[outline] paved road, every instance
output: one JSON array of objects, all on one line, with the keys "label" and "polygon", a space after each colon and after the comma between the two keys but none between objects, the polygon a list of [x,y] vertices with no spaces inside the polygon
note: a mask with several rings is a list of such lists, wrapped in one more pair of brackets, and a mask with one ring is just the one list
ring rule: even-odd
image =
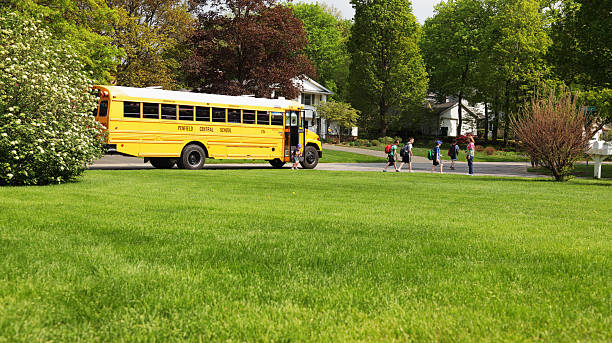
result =
[{"label": "paved road", "polygon": [[[332,145],[327,144],[323,146],[323,150],[332,150],[349,152],[385,158],[388,156],[384,151],[380,151],[360,148],[348,147]],[[431,163],[427,158],[419,156],[413,156],[413,162],[419,163]]]},{"label": "paved road", "polygon": [[[528,163],[522,162],[477,162],[475,165],[475,174],[480,175],[503,176],[538,177],[551,177],[544,175],[540,175],[527,172]],[[117,156],[112,156],[108,155],[97,161],[88,168],[93,170],[114,169],[152,169],[153,167],[148,163],[143,163],[143,159],[131,157]],[[347,171],[360,171],[381,172],[385,163],[319,163],[316,170]],[[207,164],[205,169],[269,169],[272,167],[265,163],[251,163],[247,164]],[[445,165],[444,172],[452,174],[467,174],[467,162],[456,162],[456,170],[449,170],[450,162],[443,164]],[[428,162],[417,162],[413,163],[413,170],[416,172],[430,172],[431,166],[431,162],[426,160]],[[389,167],[388,172],[394,172],[392,167]],[[401,171],[407,173],[407,166]]]}]

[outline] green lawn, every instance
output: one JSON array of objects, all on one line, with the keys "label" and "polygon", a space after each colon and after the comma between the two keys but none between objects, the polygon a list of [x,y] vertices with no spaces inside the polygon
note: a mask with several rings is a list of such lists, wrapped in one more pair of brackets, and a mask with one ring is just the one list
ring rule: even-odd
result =
[{"label": "green lawn", "polygon": [[[479,152],[475,152],[475,162],[518,162],[531,161],[528,157],[520,153],[514,152],[497,151],[492,155],[488,155],[483,151]],[[433,148],[433,144],[432,147],[415,146],[413,149],[413,154],[417,156],[427,157],[428,151]],[[441,147],[442,159],[445,160],[450,160],[447,153],[449,146],[446,144]],[[357,147],[360,148],[380,151],[384,151],[385,147],[383,144],[379,146],[363,147]],[[463,147],[458,157],[458,161],[466,161],[465,147]],[[400,144],[399,149],[404,145]]]},{"label": "green lawn", "polygon": [[[594,177],[594,165],[590,162],[587,169],[586,164],[576,164],[572,173],[574,175],[578,177]],[[602,164],[601,170],[602,178],[612,178],[612,164]],[[536,172],[540,174],[547,174],[552,175],[549,170],[544,168],[540,167],[538,168],[528,168],[528,172]]]},{"label": "green lawn", "polygon": [[[331,150],[327,150],[323,146],[323,157],[318,162],[323,163],[384,163],[387,159],[379,157],[349,152]],[[230,164],[259,163],[263,163],[267,164],[269,162],[262,160],[229,160],[207,159],[206,164]]]},{"label": "green lawn", "polygon": [[542,180],[425,174],[266,170],[137,170],[133,171],[87,171],[81,182],[59,186],[0,188],[0,342],[72,341],[223,341],[274,342],[413,341],[480,342],[523,341],[565,342],[586,341],[612,341],[612,182],[575,179],[565,184]]}]

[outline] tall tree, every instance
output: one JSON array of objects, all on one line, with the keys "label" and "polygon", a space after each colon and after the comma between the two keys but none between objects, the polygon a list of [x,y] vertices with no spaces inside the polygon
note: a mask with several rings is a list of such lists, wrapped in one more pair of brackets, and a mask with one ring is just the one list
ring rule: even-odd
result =
[{"label": "tall tree", "polygon": [[[435,15],[426,21],[423,29],[424,35],[421,44],[430,80],[429,87],[430,91],[446,96],[451,95],[458,97],[459,102],[475,93],[474,79],[473,75],[477,70],[477,61],[483,45],[483,34],[487,21],[487,15],[481,0],[449,0],[438,4],[435,8]],[[461,106],[459,106],[458,134],[460,134],[463,120]]]},{"label": "tall tree", "polygon": [[612,26],[612,0],[564,0],[551,9],[553,21],[550,30],[553,43],[547,55],[554,68],[555,73],[569,84],[576,85],[580,88],[587,89],[598,87],[612,87],[612,36],[609,31]]},{"label": "tall tree", "polygon": [[553,20],[550,30],[553,43],[547,55],[555,73],[568,85],[574,89],[581,91],[582,100],[587,105],[594,107],[596,111],[589,111],[588,116],[591,121],[601,127],[612,122],[612,36],[609,31],[612,26],[612,0],[597,1],[589,0],[564,0],[557,6],[551,6],[550,12]]},{"label": "tall tree", "polygon": [[141,87],[152,86],[161,86],[172,89],[181,87],[183,79],[181,62],[187,57],[188,52],[186,43],[192,32],[196,19],[190,14],[184,0],[107,0],[111,8],[115,9],[118,15],[118,20],[112,35],[114,45],[122,49],[125,53],[117,69],[116,76],[116,83],[120,85]]},{"label": "tall tree", "polygon": [[392,115],[400,113],[405,107],[422,103],[427,87],[427,77],[423,60],[420,53],[417,40],[420,33],[420,28],[412,12],[411,2],[407,0],[352,0],[351,2],[356,12],[349,42],[349,49],[352,59],[350,70],[350,83],[352,104],[362,112],[361,125],[369,131],[377,131],[386,137]]},{"label": "tall tree", "polygon": [[345,99],[347,91],[347,82],[349,71],[350,58],[347,49],[348,34],[351,32],[345,28],[350,25],[350,21],[342,19],[340,16],[334,16],[335,9],[321,4],[313,4],[299,3],[291,6],[295,14],[303,23],[308,36],[308,43],[304,50],[305,53],[316,67],[317,75],[317,80],[332,91],[335,99]]},{"label": "tall tree", "polygon": [[193,54],[186,64],[189,82],[196,90],[233,95],[252,94],[261,97],[270,97],[272,90],[276,90],[276,94],[292,98],[300,93],[293,80],[305,74],[315,75],[313,66],[303,52],[307,42],[306,33],[300,20],[294,16],[292,10],[285,6],[276,5],[276,0],[194,0],[199,21],[198,27],[191,39]]},{"label": "tall tree", "polygon": [[511,116],[517,113],[522,105],[533,96],[538,85],[547,80],[549,73],[549,69],[544,57],[550,44],[550,39],[546,31],[546,23],[544,14],[542,13],[539,0],[487,0],[487,4],[492,14],[491,21],[487,28],[486,34],[488,41],[487,47],[488,53],[481,56],[486,60],[482,65],[489,68],[486,72],[496,79],[492,81],[494,94],[501,94],[503,99],[500,105],[504,112],[504,144],[507,144],[510,131]]}]

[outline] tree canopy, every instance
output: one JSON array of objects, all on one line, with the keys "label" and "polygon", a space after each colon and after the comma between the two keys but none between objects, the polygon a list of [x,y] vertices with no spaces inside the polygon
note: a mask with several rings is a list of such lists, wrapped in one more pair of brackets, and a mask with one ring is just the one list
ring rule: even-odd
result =
[{"label": "tree canopy", "polygon": [[116,11],[118,18],[112,34],[113,44],[124,51],[125,55],[121,59],[116,71],[116,84],[121,85],[138,87],[155,86],[161,86],[167,89],[179,88],[184,82],[181,63],[187,58],[188,52],[186,43],[192,32],[195,20],[183,0],[107,0],[111,7]]},{"label": "tree canopy", "polygon": [[293,11],[289,7],[277,5],[274,0],[196,0],[198,14],[198,27],[191,39],[192,54],[186,63],[189,85],[200,91],[233,95],[251,94],[261,97],[270,97],[272,92],[290,98],[298,97],[299,91],[293,80],[304,75],[315,75],[314,67],[304,53],[307,42],[307,36],[301,21],[293,15]]},{"label": "tree canopy", "polygon": [[308,43],[303,51],[313,63],[316,68],[317,74],[316,80],[332,91],[335,99],[344,99],[347,94],[347,82],[349,71],[350,57],[347,50],[347,45],[350,25],[350,21],[342,19],[334,15],[333,9],[320,4],[313,4],[299,3],[291,6],[294,12],[295,16],[301,20],[307,33]]},{"label": "tree canopy", "polygon": [[106,1],[82,0],[6,0],[7,8],[23,13],[28,16],[42,20],[43,24],[58,38],[69,42],[71,49],[92,73],[94,80],[101,82],[109,82],[117,64],[123,53],[121,49],[112,44],[112,30],[118,20],[117,12],[108,6]]},{"label": "tree canopy", "polygon": [[416,104],[420,104],[423,100],[427,86],[427,77],[423,60],[417,42],[420,32],[420,28],[413,15],[410,0],[351,0],[356,13],[349,43],[349,49],[352,59],[350,70],[351,101],[354,106],[362,112],[360,124],[372,133],[376,131],[385,137],[392,117],[400,113],[405,107]]}]

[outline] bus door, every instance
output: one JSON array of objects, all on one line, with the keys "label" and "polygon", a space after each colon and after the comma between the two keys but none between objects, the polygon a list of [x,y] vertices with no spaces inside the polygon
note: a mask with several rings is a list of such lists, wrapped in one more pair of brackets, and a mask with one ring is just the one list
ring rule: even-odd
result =
[{"label": "bus door", "polygon": [[299,142],[299,134],[300,128],[299,111],[286,111],[285,114],[285,159],[289,158],[290,160],[291,155],[291,151],[293,151]]}]

